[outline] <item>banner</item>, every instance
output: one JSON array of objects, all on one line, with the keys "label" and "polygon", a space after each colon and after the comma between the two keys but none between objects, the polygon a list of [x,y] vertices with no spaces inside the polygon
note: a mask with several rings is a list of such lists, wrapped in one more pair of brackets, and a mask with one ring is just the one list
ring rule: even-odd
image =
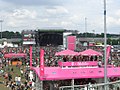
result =
[{"label": "banner", "polygon": [[30,67],[32,67],[32,46],[30,46]]},{"label": "banner", "polygon": [[111,46],[107,46],[106,53],[106,62],[108,63],[109,58],[110,56]]},{"label": "banner", "polygon": [[40,49],[40,76],[43,77],[44,75],[44,50],[42,49]]}]

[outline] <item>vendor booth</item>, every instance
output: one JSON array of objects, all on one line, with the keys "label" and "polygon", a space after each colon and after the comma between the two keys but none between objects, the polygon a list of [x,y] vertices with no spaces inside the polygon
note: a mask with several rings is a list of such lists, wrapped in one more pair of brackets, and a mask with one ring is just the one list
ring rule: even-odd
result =
[{"label": "vendor booth", "polygon": [[4,58],[9,59],[11,65],[22,65],[22,60],[20,59],[26,58],[26,54],[24,53],[7,53],[9,54],[5,54],[4,57]]}]

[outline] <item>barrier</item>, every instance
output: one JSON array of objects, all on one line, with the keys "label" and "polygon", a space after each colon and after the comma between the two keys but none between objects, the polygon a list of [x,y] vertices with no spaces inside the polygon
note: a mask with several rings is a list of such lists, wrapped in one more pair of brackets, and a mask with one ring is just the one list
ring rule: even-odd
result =
[{"label": "barrier", "polygon": [[59,87],[59,90],[74,90],[72,89],[77,90],[85,90],[85,87],[88,87],[88,85],[74,85],[74,87],[72,86],[63,86]]},{"label": "barrier", "polygon": [[92,61],[80,62],[63,62],[59,61],[58,64],[60,67],[65,66],[98,66],[98,62],[96,61]]},{"label": "barrier", "polygon": [[104,86],[107,86],[107,90],[120,90],[120,80],[118,81],[110,82],[106,83],[94,84],[81,85],[67,86],[63,86],[59,87],[59,90],[104,90]]}]

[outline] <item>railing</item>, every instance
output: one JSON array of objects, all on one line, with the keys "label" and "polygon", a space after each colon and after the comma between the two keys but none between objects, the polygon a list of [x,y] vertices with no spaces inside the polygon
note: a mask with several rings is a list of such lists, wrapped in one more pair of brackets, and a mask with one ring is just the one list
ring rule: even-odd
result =
[{"label": "railing", "polygon": [[68,86],[65,86],[59,87],[59,90],[104,90],[104,86],[107,86],[107,90],[120,90],[120,80],[118,81],[106,83],[97,84],[93,84],[81,85]]},{"label": "railing", "polygon": [[85,90],[83,89],[89,85],[75,85],[73,86],[65,86],[59,87],[59,90]]},{"label": "railing", "polygon": [[96,61],[89,61],[77,62],[63,62],[59,61],[58,64],[58,65],[62,67],[63,66],[98,66],[98,62]]}]

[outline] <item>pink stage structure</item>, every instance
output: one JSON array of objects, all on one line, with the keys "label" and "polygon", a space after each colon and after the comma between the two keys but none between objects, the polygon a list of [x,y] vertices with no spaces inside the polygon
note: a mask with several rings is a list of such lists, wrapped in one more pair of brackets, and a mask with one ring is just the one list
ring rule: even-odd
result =
[{"label": "pink stage structure", "polygon": [[[94,61],[90,62],[92,61],[76,62],[61,62],[57,63],[60,65],[57,67],[44,67],[44,52],[41,48],[40,53],[41,51],[40,56],[40,67],[36,67],[30,66],[32,70],[34,70],[37,75],[38,76],[40,80],[58,80],[73,79],[89,78],[103,78],[104,76],[104,65],[103,65],[100,67],[98,67],[97,61]],[[115,67],[111,65],[108,65],[107,68],[107,77],[116,77],[120,76],[120,67]],[[110,55],[109,52],[110,54],[110,47],[111,46],[107,47],[107,62],[108,60],[108,59]],[[30,63],[33,63],[32,62],[32,52],[29,53],[31,53],[30,56],[31,54]],[[33,64],[31,64],[29,64],[31,65]]]}]

